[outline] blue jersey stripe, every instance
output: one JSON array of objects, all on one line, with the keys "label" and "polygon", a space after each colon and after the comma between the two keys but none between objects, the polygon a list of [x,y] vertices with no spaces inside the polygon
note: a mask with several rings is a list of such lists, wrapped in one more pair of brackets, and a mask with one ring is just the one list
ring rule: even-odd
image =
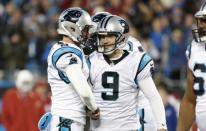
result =
[{"label": "blue jersey stripe", "polygon": [[86,59],[89,70],[89,75],[88,79],[92,85],[93,85],[91,81],[91,76],[90,78],[91,74],[91,62],[89,58]]},{"label": "blue jersey stripe", "polygon": [[67,53],[72,53],[76,55],[80,58],[82,62],[82,67],[83,65],[83,56],[81,51],[75,48],[71,47],[67,47],[69,46],[60,48],[53,53],[52,58],[52,63],[54,67],[58,70],[59,77],[66,83],[69,84],[70,82],[67,76],[65,76],[63,72],[57,68],[56,64],[60,57]]},{"label": "blue jersey stripe", "polygon": [[192,45],[190,43],[187,48],[188,52],[188,57],[190,60],[191,54],[191,49]]},{"label": "blue jersey stripe", "polygon": [[152,59],[151,58],[148,54],[145,53],[142,57],[139,64],[138,69],[137,73],[138,72],[139,74],[145,67]]},{"label": "blue jersey stripe", "polygon": [[91,62],[89,58],[86,59],[86,60],[89,70],[91,69]]},{"label": "blue jersey stripe", "polygon": [[69,128],[61,127],[60,126],[60,131],[70,131],[70,129]]},{"label": "blue jersey stripe", "polygon": [[139,112],[140,121],[141,127],[139,131],[144,131],[144,124],[146,123],[144,119],[145,119],[145,113],[144,109],[141,109]]},{"label": "blue jersey stripe", "polygon": [[127,42],[127,43],[129,47],[129,51],[133,51],[133,43],[130,41]]},{"label": "blue jersey stripe", "polygon": [[145,53],[142,57],[139,64],[135,78],[135,83],[138,84],[136,82],[137,76],[146,66],[150,61],[152,61],[151,57],[147,54]]},{"label": "blue jersey stripe", "polygon": [[73,53],[78,56],[81,60],[82,62],[83,60],[83,56],[81,51],[75,48],[71,47],[62,47],[64,48],[60,48],[53,53],[52,59],[52,63],[55,64],[56,67],[56,63],[61,56],[67,53]]}]

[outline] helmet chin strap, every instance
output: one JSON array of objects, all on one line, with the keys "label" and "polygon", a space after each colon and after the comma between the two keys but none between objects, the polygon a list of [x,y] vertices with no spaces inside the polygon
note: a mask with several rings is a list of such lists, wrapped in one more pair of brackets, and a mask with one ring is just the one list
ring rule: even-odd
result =
[{"label": "helmet chin strap", "polygon": [[[117,60],[122,57],[123,53],[124,54],[123,50],[120,49],[119,51],[117,47],[116,49],[110,52],[113,52],[109,54],[105,54],[105,53],[103,54],[108,56],[110,60]],[[117,50],[118,50],[118,51],[117,52]]]},{"label": "helmet chin strap", "polygon": [[103,54],[107,55],[110,55],[117,50],[123,47],[121,46],[123,45],[117,45],[114,50],[108,51],[110,52],[106,52]]},{"label": "helmet chin strap", "polygon": [[103,52],[103,54],[107,55],[111,55],[116,49],[106,52]]},{"label": "helmet chin strap", "polygon": [[[114,47],[112,48],[107,48],[107,50],[104,49],[104,52],[101,52],[106,55],[110,55],[118,48]],[[114,44],[114,46],[115,46],[115,45]],[[105,48],[105,47],[104,46],[104,48]]]}]

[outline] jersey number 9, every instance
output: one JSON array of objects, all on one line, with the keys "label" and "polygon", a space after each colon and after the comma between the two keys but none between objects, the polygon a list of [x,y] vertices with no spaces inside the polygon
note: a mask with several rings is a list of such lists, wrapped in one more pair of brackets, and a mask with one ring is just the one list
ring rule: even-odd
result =
[{"label": "jersey number 9", "polygon": [[103,100],[107,100],[114,101],[118,99],[119,93],[118,95],[119,91],[119,74],[116,72],[104,72],[102,75],[102,86],[106,89],[108,89],[108,91],[102,92],[101,96]]}]

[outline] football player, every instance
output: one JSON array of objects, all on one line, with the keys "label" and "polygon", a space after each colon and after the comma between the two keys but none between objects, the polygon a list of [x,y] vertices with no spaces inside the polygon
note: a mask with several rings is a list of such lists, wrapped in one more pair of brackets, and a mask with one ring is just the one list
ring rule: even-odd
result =
[{"label": "football player", "polygon": [[[61,13],[58,22],[58,28],[57,30],[58,34],[62,36],[62,40],[57,43],[52,47],[48,56],[48,81],[51,87],[52,94],[52,98],[51,113],[47,113],[39,122],[39,129],[44,130],[48,127],[47,124],[50,123],[49,131],[60,131],[64,130],[75,131],[83,131],[85,123],[85,105],[91,111],[91,115],[92,119],[98,119],[100,114],[99,109],[96,104],[90,87],[87,82],[88,68],[84,55],[82,51],[81,46],[86,36],[92,24],[90,16],[87,12],[82,9],[77,7],[73,7],[65,10]],[[51,120],[51,122],[48,121]]]},{"label": "football player", "polygon": [[188,69],[187,82],[187,86],[185,94],[181,103],[179,116],[178,123],[177,131],[188,131],[192,125],[192,123],[196,120],[197,125],[200,130],[201,131],[205,131],[206,129],[206,125],[204,121],[206,120],[206,91],[205,93],[206,87],[206,82],[205,84],[206,76],[206,26],[206,3],[204,3],[196,14],[194,15],[197,21],[197,28],[192,31],[194,39],[188,47],[187,52],[186,50],[186,55],[188,59]]},{"label": "football player", "polygon": [[[137,117],[141,119],[139,119],[141,125],[138,126],[141,126],[141,130],[148,131],[152,131],[152,130],[156,131],[157,129],[156,124],[154,120],[154,116],[153,116],[151,108],[149,102],[142,92],[141,90],[140,90],[137,97],[137,110],[138,112]],[[131,36],[129,36],[127,41],[123,49],[130,51],[136,51],[138,53],[146,53],[141,44],[138,40]],[[93,26],[97,27],[98,23],[104,18],[107,16],[111,15],[113,15],[108,12],[99,12],[92,16],[92,21],[93,21],[95,25]],[[91,43],[90,43],[88,47],[91,47]],[[89,53],[94,52],[91,50],[90,50],[91,52]],[[95,45],[94,48],[93,50],[95,49]],[[94,39],[93,42],[95,41]],[[91,49],[93,48],[88,48]]]},{"label": "football player", "polygon": [[139,129],[137,122],[138,120],[137,115],[137,108],[136,99],[140,88],[149,100],[154,113],[157,127],[158,131],[164,131],[167,129],[166,124],[164,107],[160,96],[152,79],[151,74],[154,65],[152,59],[144,52],[129,51],[123,49],[128,40],[129,27],[126,21],[120,17],[111,15],[109,15],[102,19],[98,25],[96,33],[97,39],[96,46],[97,51],[93,52],[89,57],[88,61],[90,69],[90,80],[93,86],[93,91],[97,104],[101,111],[101,116],[99,120],[95,121],[91,120],[91,130],[94,131],[116,131],[120,130],[125,131],[134,131]]}]

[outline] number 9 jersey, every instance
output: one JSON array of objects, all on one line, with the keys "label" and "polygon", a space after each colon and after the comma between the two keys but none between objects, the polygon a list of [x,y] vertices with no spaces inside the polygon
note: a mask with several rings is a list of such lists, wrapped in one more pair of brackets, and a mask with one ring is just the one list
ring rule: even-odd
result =
[{"label": "number 9 jersey", "polygon": [[146,78],[151,76],[151,70],[153,67],[153,62],[151,58],[147,54],[143,52],[142,53],[134,51],[130,52],[124,50],[124,55],[122,55],[126,57],[121,57],[119,61],[115,64],[109,64],[108,60],[100,53],[95,52],[90,55],[88,60],[88,64],[90,69],[90,80],[93,87],[93,92],[97,105],[100,109],[101,113],[100,119],[96,121],[91,121],[91,130],[94,131],[99,130],[97,131],[106,130],[110,131],[123,130],[135,130],[139,129],[138,124],[137,111],[137,107],[136,100],[139,90],[138,85],[138,81]]},{"label": "number 9 jersey", "polygon": [[202,122],[206,120],[206,92],[205,94],[206,86],[205,82],[206,80],[206,44],[202,42],[198,43],[193,40],[191,44],[188,47],[186,53],[186,55],[188,59],[188,64],[189,68],[193,73],[194,82],[193,89],[196,96],[196,110],[195,108],[196,114],[196,120],[199,128],[203,130],[206,130],[206,126],[204,122]]}]

